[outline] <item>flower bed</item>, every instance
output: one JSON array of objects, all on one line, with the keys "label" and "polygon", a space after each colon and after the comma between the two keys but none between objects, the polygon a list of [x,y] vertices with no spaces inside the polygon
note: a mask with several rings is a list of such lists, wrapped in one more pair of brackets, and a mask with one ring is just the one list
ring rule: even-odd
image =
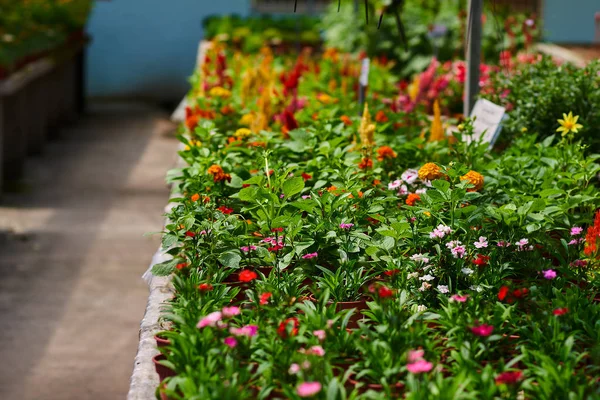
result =
[{"label": "flower bed", "polygon": [[473,131],[469,120],[447,139],[435,119],[431,125],[419,108],[407,112],[393,108],[394,79],[385,63],[374,63],[367,104],[359,118],[356,101],[357,59],[329,50],[319,58],[305,52],[297,58],[275,57],[268,48],[249,56],[231,53],[215,45],[194,77],[186,121],[181,130],[183,166],[168,174],[181,195],[173,197],[162,245],[173,258],[153,267],[154,275],[171,275],[175,295],[165,306],[159,343],[164,359],[157,361],[163,380],[157,391],[165,398],[205,399],[284,398],[370,399],[399,398],[598,398],[598,366],[600,361],[597,242],[600,232],[600,214],[593,218],[600,201],[595,185],[598,155],[589,154],[576,134],[578,128],[569,117],[560,122],[564,136],[552,135],[537,143],[535,135],[516,139],[502,152],[489,152],[485,143],[466,144],[460,137]]}]

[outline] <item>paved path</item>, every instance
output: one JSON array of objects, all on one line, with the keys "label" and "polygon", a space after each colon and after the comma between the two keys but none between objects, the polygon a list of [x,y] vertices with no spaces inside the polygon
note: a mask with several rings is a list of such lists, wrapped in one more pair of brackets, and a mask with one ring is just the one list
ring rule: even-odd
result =
[{"label": "paved path", "polygon": [[0,399],[37,400],[90,400],[125,399],[137,345],[139,324],[144,311],[149,290],[141,277],[158,245],[160,238],[143,236],[147,232],[160,230],[163,223],[162,211],[168,198],[168,190],[164,182],[165,172],[175,164],[177,142],[166,134],[172,129],[167,114],[153,107],[133,104],[95,104],[85,118],[64,133],[60,139],[49,144],[44,155],[30,162],[25,183],[20,192],[4,195],[0,202],[0,353]]}]

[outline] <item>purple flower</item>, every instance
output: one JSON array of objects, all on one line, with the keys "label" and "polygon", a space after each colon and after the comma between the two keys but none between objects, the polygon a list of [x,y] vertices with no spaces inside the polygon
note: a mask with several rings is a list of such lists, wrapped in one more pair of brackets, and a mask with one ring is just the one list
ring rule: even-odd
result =
[{"label": "purple flower", "polygon": [[570,233],[572,236],[576,236],[579,235],[583,232],[583,228],[575,226],[571,228]]},{"label": "purple flower", "polygon": [[318,253],[316,252],[312,253],[309,253],[302,256],[303,259],[310,259],[314,258],[318,256]]},{"label": "purple flower", "polygon": [[353,227],[355,225],[352,223],[342,223],[338,226],[342,229],[349,229]]},{"label": "purple flower", "polygon": [[552,270],[553,269],[550,269],[542,271],[543,273],[544,278],[550,280],[556,278],[557,274],[556,271]]}]

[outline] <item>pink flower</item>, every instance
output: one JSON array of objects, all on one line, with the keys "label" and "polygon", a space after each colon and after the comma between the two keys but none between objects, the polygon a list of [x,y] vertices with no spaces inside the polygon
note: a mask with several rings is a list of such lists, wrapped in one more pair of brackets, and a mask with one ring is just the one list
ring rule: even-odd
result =
[{"label": "pink flower", "polygon": [[490,336],[492,333],[494,329],[495,328],[491,325],[481,324],[483,325],[480,325],[474,326],[470,328],[473,334],[477,336],[484,337]]},{"label": "pink flower", "polygon": [[197,325],[197,329],[201,329],[208,326],[214,327],[222,318],[222,314],[219,310],[215,312],[211,313],[205,317],[200,320]]},{"label": "pink flower", "polygon": [[500,240],[499,242],[498,240],[497,246],[500,247],[508,247],[512,244],[511,243],[506,241]]},{"label": "pink flower", "polygon": [[301,397],[310,397],[315,395],[320,392],[322,387],[320,383],[318,382],[302,382],[297,388],[297,394]]},{"label": "pink flower", "polygon": [[460,302],[462,303],[467,301],[468,297],[468,295],[454,295],[449,298],[453,301]]},{"label": "pink flower", "polygon": [[325,351],[322,346],[318,345],[314,345],[316,346],[312,346],[307,352],[307,354],[310,354],[322,357],[323,356],[325,355]]},{"label": "pink flower", "polygon": [[342,223],[338,226],[342,229],[349,229],[353,227],[355,225],[352,223]]},{"label": "pink flower", "polygon": [[314,258],[318,256],[318,253],[316,252],[312,253],[309,253],[302,256],[303,259],[310,259]]},{"label": "pink flower", "polygon": [[551,269],[547,269],[549,270],[544,270],[543,273],[544,278],[550,280],[556,278],[557,274],[556,271],[555,271]]},{"label": "pink flower", "polygon": [[408,357],[408,363],[414,363],[418,361],[423,359],[424,353],[424,351],[422,350],[409,350]]},{"label": "pink flower", "polygon": [[414,374],[429,372],[433,367],[433,364],[423,359],[420,359],[413,363],[411,363],[407,364],[407,367],[408,371]]},{"label": "pink flower", "polygon": [[313,333],[321,342],[325,340],[326,336],[326,332],[323,330],[317,330],[313,331]]},{"label": "pink flower", "polygon": [[258,326],[254,325],[246,325],[246,326],[239,328],[235,327],[231,327],[229,331],[230,331],[230,333],[236,336],[243,336],[252,337],[256,335],[258,330]]},{"label": "pink flower", "polygon": [[576,236],[582,233],[583,229],[583,228],[575,226],[571,228],[570,233],[572,236]]},{"label": "pink flower", "polygon": [[236,347],[238,343],[236,339],[233,337],[228,337],[224,339],[224,344],[231,348],[235,348]]},{"label": "pink flower", "polygon": [[257,246],[253,245],[249,245],[251,246],[246,246],[240,247],[240,250],[245,253],[247,253],[251,251],[253,251],[257,249]]},{"label": "pink flower", "polygon": [[300,366],[296,363],[292,363],[289,368],[288,373],[292,375],[296,375],[300,370]]},{"label": "pink flower", "polygon": [[587,261],[585,260],[576,260],[572,262],[571,261],[570,266],[579,267],[583,267],[587,266]]},{"label": "pink flower", "polygon": [[232,306],[228,307],[223,307],[222,312],[222,316],[225,318],[231,318],[235,316],[240,314],[240,308],[235,306]]}]

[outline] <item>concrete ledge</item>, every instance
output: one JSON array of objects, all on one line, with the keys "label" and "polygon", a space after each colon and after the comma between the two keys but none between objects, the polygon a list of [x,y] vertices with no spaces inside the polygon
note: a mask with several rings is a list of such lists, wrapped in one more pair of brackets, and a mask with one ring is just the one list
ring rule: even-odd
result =
[{"label": "concrete ledge", "polygon": [[581,57],[574,52],[568,49],[554,44],[548,43],[539,43],[535,45],[536,50],[540,52],[551,56],[563,61],[569,62],[579,67],[585,67],[587,61]]}]

